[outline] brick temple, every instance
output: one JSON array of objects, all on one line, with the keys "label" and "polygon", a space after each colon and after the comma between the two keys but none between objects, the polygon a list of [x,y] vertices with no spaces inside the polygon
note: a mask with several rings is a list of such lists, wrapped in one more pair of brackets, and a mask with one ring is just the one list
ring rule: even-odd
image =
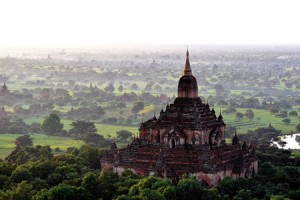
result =
[{"label": "brick temple", "polygon": [[221,114],[217,117],[214,109],[210,109],[209,103],[203,103],[201,99],[198,95],[198,87],[196,78],[193,75],[189,60],[189,52],[187,51],[186,56],[186,60],[182,76],[179,81],[178,88],[178,95],[173,104],[167,105],[165,110],[162,109],[158,118],[156,116],[140,124],[139,137],[134,138],[132,142],[126,147],[122,148],[118,148],[114,142],[111,146],[111,150],[107,151],[101,161],[102,168],[106,168],[118,173],[128,169],[137,174],[144,175],[151,175],[166,178],[176,183],[185,174],[196,177],[197,180],[202,181],[211,187],[217,186],[220,180],[227,176],[235,178],[240,177],[250,178],[257,173],[257,160],[254,148],[250,144],[249,146],[244,142],[241,146],[237,134],[235,134],[230,145],[225,142],[225,129],[226,125]]}]

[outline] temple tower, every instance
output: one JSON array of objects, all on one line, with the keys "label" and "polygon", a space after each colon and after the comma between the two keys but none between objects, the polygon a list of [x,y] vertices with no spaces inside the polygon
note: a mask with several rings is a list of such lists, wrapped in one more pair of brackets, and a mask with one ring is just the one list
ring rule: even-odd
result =
[{"label": "temple tower", "polygon": [[193,76],[189,60],[189,53],[187,49],[186,56],[186,60],[183,72],[183,74],[179,81],[178,88],[178,98],[194,98],[198,97],[198,87],[196,78]]}]

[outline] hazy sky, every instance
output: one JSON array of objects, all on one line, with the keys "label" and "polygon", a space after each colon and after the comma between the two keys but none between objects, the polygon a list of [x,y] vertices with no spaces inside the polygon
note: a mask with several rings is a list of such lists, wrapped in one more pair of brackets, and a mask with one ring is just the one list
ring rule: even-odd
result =
[{"label": "hazy sky", "polygon": [[77,0],[0,0],[0,47],[61,47],[96,46],[104,44],[300,44],[300,0],[209,0],[205,1],[197,0],[185,0],[179,1],[171,0]]}]

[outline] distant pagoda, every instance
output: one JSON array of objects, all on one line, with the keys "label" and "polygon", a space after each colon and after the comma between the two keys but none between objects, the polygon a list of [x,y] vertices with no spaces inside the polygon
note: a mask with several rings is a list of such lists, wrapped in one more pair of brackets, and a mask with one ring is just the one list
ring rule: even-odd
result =
[{"label": "distant pagoda", "polygon": [[227,176],[235,178],[240,177],[250,178],[257,173],[257,160],[255,151],[253,147],[246,144],[240,145],[237,134],[235,134],[232,140],[232,144],[225,144],[225,125],[222,115],[216,116],[214,109],[210,109],[208,103],[203,103],[201,99],[198,95],[198,87],[196,78],[193,75],[189,60],[189,52],[187,51],[186,56],[186,60],[182,76],[179,81],[178,88],[178,95],[173,104],[167,105],[165,110],[162,109],[158,118],[154,117],[142,123],[139,129],[139,137],[134,138],[130,145],[124,148],[118,148],[114,142],[101,160],[102,167],[120,173],[127,169],[132,170],[134,173],[142,175],[153,175],[169,179],[175,183],[185,174],[196,177],[197,180],[202,181],[209,186],[217,186],[220,180]]}]

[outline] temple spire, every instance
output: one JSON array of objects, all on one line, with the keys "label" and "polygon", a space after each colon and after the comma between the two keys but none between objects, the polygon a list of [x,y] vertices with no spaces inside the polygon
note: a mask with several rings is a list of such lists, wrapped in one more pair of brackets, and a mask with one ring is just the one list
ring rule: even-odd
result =
[{"label": "temple spire", "polygon": [[186,56],[186,60],[184,68],[183,75],[192,75],[192,71],[190,66],[189,57],[189,52],[187,48]]},{"label": "temple spire", "polygon": [[192,72],[189,59],[189,52],[187,48],[186,56],[186,60],[184,68],[182,77],[179,79],[178,88],[178,98],[197,98],[198,96],[198,86],[196,78],[192,75]]}]

